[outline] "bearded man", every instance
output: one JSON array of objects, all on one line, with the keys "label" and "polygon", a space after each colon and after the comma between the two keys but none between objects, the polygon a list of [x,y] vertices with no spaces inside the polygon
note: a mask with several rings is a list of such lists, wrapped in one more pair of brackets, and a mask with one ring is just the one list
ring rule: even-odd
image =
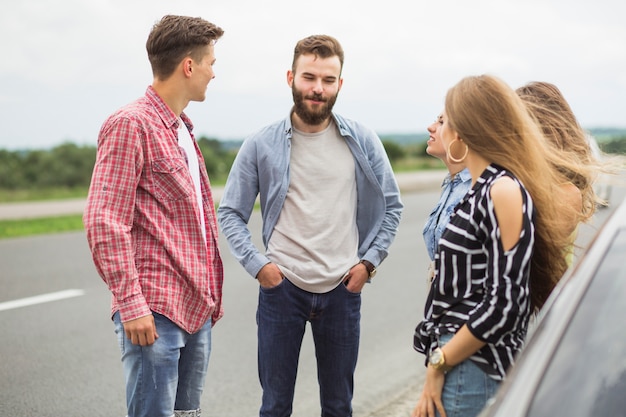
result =
[{"label": "bearded man", "polygon": [[[337,39],[324,35],[314,35],[301,40],[296,45],[291,69],[287,73],[287,81],[292,90],[294,105],[288,118],[262,129],[245,140],[230,171],[218,212],[218,221],[233,254],[249,274],[258,280],[259,296],[257,315],[259,377],[263,392],[260,417],[282,417],[291,415],[299,356],[306,324],[310,323],[316,351],[322,416],[346,417],[352,415],[353,381],[359,348],[361,294],[364,284],[374,277],[376,269],[388,254],[388,249],[395,237],[403,206],[395,177],[381,141],[375,132],[358,123],[335,114],[332,110],[342,85],[343,50]],[[256,249],[247,226],[258,195],[262,211],[264,252]]]}]

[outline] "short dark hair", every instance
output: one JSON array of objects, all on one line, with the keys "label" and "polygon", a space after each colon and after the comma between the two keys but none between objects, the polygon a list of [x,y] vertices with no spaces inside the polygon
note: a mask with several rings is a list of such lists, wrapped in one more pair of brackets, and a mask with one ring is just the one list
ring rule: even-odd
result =
[{"label": "short dark hair", "polygon": [[173,72],[183,58],[190,56],[195,60],[201,59],[201,53],[206,46],[214,43],[223,35],[224,31],[216,25],[198,17],[166,15],[153,26],[146,43],[147,52],[154,76],[160,79],[167,79]]},{"label": "short dark hair", "polygon": [[322,58],[329,58],[335,56],[339,57],[341,68],[343,67],[344,59],[344,52],[340,43],[333,37],[326,35],[312,35],[297,42],[294,51],[294,55],[292,65],[292,71],[296,72],[296,62],[301,55],[308,54],[313,54],[317,57]]}]

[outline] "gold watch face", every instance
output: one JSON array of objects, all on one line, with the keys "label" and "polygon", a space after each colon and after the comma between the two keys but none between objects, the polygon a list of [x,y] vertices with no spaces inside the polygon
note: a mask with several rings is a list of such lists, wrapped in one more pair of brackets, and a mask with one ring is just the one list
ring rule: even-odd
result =
[{"label": "gold watch face", "polygon": [[440,364],[442,357],[441,350],[438,348],[433,351],[430,356],[429,361],[430,364],[436,367],[436,366]]}]

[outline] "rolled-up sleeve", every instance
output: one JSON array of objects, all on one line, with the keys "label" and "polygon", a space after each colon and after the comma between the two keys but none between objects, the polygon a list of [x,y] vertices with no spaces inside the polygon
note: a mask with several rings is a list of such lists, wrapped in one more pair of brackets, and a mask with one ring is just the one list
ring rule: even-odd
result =
[{"label": "rolled-up sleeve", "polygon": [[97,159],[94,167],[89,194],[83,217],[84,226],[96,269],[116,299],[122,321],[126,321],[150,314],[150,310],[143,295],[134,259],[132,230],[137,185],[140,179],[143,159],[138,125],[130,119],[125,117],[117,118],[113,117],[103,126],[99,138]]}]

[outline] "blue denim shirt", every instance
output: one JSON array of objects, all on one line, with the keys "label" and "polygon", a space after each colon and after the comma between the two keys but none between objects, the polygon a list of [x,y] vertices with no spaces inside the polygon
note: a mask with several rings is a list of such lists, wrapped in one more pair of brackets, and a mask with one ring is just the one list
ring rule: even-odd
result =
[{"label": "blue denim shirt", "polygon": [[[250,232],[247,226],[256,200],[259,195],[263,222],[262,231],[263,243],[266,249],[284,204],[290,181],[289,167],[292,132],[291,119],[288,117],[262,129],[245,140],[237,155],[231,169],[218,210],[218,222],[228,242],[231,252],[251,276],[255,277],[263,266],[271,261],[258,250],[252,241]],[[382,143],[375,132],[356,122],[333,113],[333,118],[355,159],[358,202],[356,221],[359,235],[358,256],[377,266],[387,257],[388,249],[395,237],[403,208],[397,183]]]},{"label": "blue denim shirt", "polygon": [[465,169],[461,171],[451,180],[449,172],[442,184],[442,189],[439,201],[429,216],[423,228],[423,238],[431,261],[435,260],[438,242],[456,206],[469,190],[471,186],[471,176],[468,170]]}]

